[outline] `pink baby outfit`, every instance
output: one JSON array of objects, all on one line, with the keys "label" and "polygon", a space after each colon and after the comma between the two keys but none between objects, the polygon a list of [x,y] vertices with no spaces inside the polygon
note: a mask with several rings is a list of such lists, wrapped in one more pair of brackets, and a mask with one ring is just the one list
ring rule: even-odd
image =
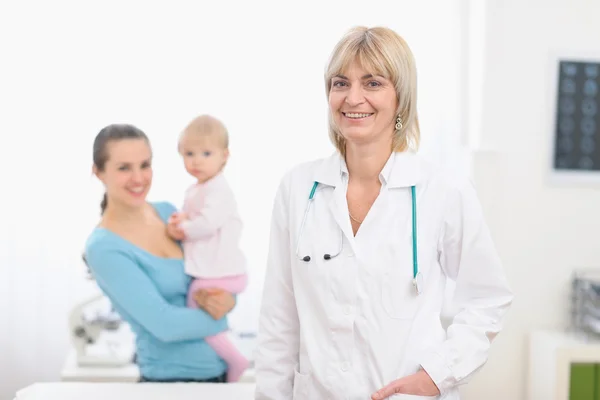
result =
[{"label": "pink baby outfit", "polygon": [[[186,235],[183,243],[186,273],[194,278],[189,289],[187,302],[188,306],[194,308],[198,307],[193,298],[193,293],[199,289],[219,288],[234,294],[240,294],[247,286],[246,259],[239,246],[242,229],[242,225],[234,195],[222,173],[202,184],[194,184],[187,190],[182,211],[187,214],[188,220],[182,222],[180,226]],[[223,332],[211,337],[207,337],[206,341],[228,365],[228,381],[233,382],[238,380],[248,366],[248,361]]]}]

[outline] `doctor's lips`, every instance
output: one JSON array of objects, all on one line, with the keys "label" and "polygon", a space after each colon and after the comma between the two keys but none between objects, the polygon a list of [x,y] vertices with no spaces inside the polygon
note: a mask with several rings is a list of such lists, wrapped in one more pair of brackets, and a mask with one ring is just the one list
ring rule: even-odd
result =
[{"label": "doctor's lips", "polygon": [[342,112],[343,115],[348,118],[353,119],[361,119],[369,117],[373,115],[375,113],[366,113],[346,112]]}]

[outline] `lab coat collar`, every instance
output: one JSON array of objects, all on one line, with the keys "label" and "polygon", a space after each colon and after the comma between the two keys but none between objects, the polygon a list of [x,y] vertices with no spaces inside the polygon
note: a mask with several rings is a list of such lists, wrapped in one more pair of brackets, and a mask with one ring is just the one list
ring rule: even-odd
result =
[{"label": "lab coat collar", "polygon": [[[405,151],[403,152],[396,152],[392,153],[393,160],[393,164],[388,168],[389,174],[386,178],[387,186],[390,188],[398,188],[414,186],[418,184],[423,179],[424,171],[421,158],[414,151]],[[390,163],[388,163],[382,172],[383,174]]]},{"label": "lab coat collar", "polygon": [[[380,173],[380,177],[388,188],[394,188],[409,187],[417,184],[423,178],[423,168],[420,157],[414,152],[410,151],[393,152]],[[329,157],[324,159],[315,169],[314,180],[321,184],[336,187],[342,184],[342,176],[348,173],[347,167],[344,158],[340,153],[336,151]]]}]

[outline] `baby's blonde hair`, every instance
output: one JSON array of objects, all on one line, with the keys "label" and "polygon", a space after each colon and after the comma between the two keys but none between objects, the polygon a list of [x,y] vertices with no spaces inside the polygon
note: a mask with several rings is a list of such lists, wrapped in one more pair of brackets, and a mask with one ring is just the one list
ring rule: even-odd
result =
[{"label": "baby's blonde hair", "polygon": [[[416,65],[412,52],[404,39],[391,29],[383,27],[369,28],[360,26],[349,30],[335,46],[325,73],[326,93],[329,97],[333,77],[344,72],[352,62],[357,61],[361,67],[375,74],[382,75],[394,84],[398,101],[398,107],[395,114],[402,119],[402,128],[394,131],[393,144],[393,151],[403,151],[409,149],[417,150],[420,142],[420,131],[417,110],[417,76]],[[329,111],[329,133],[330,139],[340,153],[345,154],[345,140],[333,120]]]},{"label": "baby's blonde hair", "polygon": [[182,141],[188,138],[190,139],[203,138],[216,138],[226,150],[229,146],[229,134],[224,124],[218,119],[210,115],[204,114],[195,118],[190,122],[188,124],[181,133],[178,142],[178,146],[180,149]]}]

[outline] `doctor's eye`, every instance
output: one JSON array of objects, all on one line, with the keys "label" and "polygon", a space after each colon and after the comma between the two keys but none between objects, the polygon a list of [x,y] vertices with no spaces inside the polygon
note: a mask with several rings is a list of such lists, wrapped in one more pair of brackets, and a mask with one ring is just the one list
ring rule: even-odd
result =
[{"label": "doctor's eye", "polygon": [[332,85],[333,88],[341,88],[347,86],[347,83],[345,81],[341,80],[337,80],[333,82]]}]

